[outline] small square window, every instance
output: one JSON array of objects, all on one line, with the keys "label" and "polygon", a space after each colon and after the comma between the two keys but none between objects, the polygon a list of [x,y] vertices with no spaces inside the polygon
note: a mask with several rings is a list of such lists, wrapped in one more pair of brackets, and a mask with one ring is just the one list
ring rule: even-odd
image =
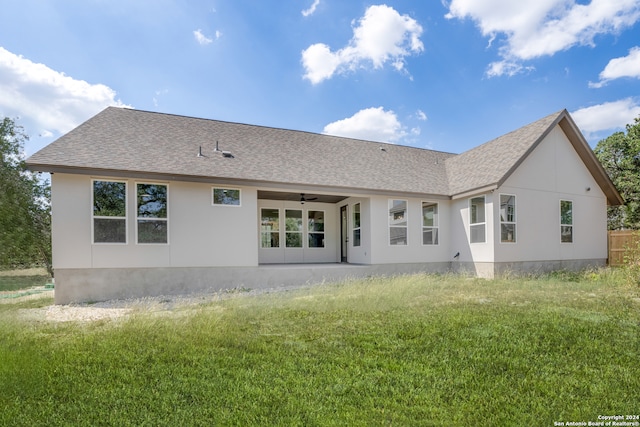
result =
[{"label": "small square window", "polygon": [[213,188],[213,201],[213,205],[236,206],[240,206],[240,189],[218,188]]}]

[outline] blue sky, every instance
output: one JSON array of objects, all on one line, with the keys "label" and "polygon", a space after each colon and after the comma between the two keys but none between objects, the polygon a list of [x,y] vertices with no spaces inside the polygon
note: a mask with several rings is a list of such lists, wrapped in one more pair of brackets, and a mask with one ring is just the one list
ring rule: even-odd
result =
[{"label": "blue sky", "polygon": [[456,153],[462,152],[565,107],[572,115],[592,146],[640,116],[640,0],[543,0],[515,2],[511,0],[448,0],[438,1],[246,0],[178,1],[165,0],[22,0],[3,3],[3,23],[0,27],[0,115],[16,118],[31,137],[25,148],[28,156],[111,104],[138,109],[383,141]]}]

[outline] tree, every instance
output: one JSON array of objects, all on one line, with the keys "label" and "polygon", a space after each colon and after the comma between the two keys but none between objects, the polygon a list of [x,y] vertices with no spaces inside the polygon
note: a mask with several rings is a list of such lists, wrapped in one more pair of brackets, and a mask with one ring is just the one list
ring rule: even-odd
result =
[{"label": "tree", "polygon": [[625,201],[623,206],[608,207],[608,229],[640,229],[640,116],[633,121],[636,123],[626,125],[626,132],[617,132],[605,139],[597,143],[594,153],[602,164]]},{"label": "tree", "polygon": [[50,189],[48,182],[41,181],[37,175],[27,170],[24,159],[23,146],[28,137],[20,126],[12,119],[4,117],[0,122],[0,268],[18,268],[36,264],[45,266],[52,275],[51,250]]}]

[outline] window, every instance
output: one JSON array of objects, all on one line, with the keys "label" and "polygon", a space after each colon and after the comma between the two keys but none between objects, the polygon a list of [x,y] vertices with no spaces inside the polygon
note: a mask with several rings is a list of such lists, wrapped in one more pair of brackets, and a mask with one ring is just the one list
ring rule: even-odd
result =
[{"label": "window", "polygon": [[310,210],[308,213],[308,248],[324,248],[324,211],[317,211]]},{"label": "window", "polygon": [[213,188],[212,195],[212,201],[213,205],[238,206],[240,206],[240,190],[238,189],[217,188]]},{"label": "window", "polygon": [[156,184],[137,183],[137,242],[141,244],[168,243],[167,197],[168,185]]},{"label": "window", "polygon": [[508,243],[516,243],[516,195],[510,195],[500,194],[500,214],[501,236],[501,242]]},{"label": "window", "polygon": [[302,236],[303,230],[302,211],[300,210],[285,210],[285,243],[287,248],[302,248]]},{"label": "window", "polygon": [[279,210],[270,208],[261,208],[261,248],[276,248],[280,247],[279,239],[280,235],[279,218]]},{"label": "window", "polygon": [[388,204],[389,212],[389,227],[390,245],[407,245],[407,200],[398,200],[390,199]]},{"label": "window", "polygon": [[484,195],[479,197],[471,198],[470,201],[470,243],[481,243],[486,241],[486,232],[485,228],[486,224],[485,213],[485,199]]},{"label": "window", "polygon": [[422,202],[422,223],[423,245],[438,245],[438,203]]},{"label": "window", "polygon": [[126,182],[93,180],[93,243],[127,243],[126,208]]},{"label": "window", "polygon": [[356,203],[353,208],[353,219],[352,223],[353,231],[353,246],[358,248],[361,244],[361,203]]},{"label": "window", "polygon": [[560,220],[561,242],[564,243],[573,243],[573,222],[572,205],[572,201],[560,200]]}]

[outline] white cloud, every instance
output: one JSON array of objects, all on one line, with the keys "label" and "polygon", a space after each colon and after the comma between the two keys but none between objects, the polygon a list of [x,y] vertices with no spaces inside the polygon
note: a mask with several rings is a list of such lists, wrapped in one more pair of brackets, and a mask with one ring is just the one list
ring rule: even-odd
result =
[{"label": "white cloud", "polygon": [[386,111],[381,107],[373,107],[361,110],[348,118],[331,123],[324,127],[323,133],[328,134],[372,141],[387,142],[396,142],[406,136],[407,134],[402,125],[393,111]]},{"label": "white cloud", "polygon": [[472,19],[480,29],[483,35],[489,37],[491,43],[499,36],[504,37],[504,43],[498,51],[503,60],[491,64],[486,74],[490,77],[504,75],[512,75],[527,69],[521,66],[522,61],[545,56],[549,56],[577,45],[594,45],[594,37],[600,34],[617,33],[623,29],[632,25],[640,19],[640,3],[636,0],[593,0],[588,4],[580,4],[573,0],[538,0],[534,2],[528,2],[508,0],[452,0],[449,6],[449,12],[445,16],[449,19]]},{"label": "white cloud", "polygon": [[43,64],[35,63],[0,47],[0,113],[9,116],[18,116],[33,124],[34,129],[41,129],[40,135],[49,135],[53,132],[66,133],[90,117],[108,106],[127,106],[119,100],[115,100],[116,92],[104,84],[91,84],[84,81],[75,79],[52,69]]},{"label": "white cloud", "polygon": [[525,72],[529,72],[535,70],[535,67],[529,66],[524,66],[520,63],[506,60],[491,62],[487,68],[486,74],[488,78],[495,77],[506,75],[510,77]]},{"label": "white cloud", "polygon": [[353,23],[353,36],[347,46],[334,52],[326,45],[322,43],[313,44],[302,52],[302,62],[306,71],[303,77],[315,84],[332,77],[336,73],[351,71],[370,63],[376,68],[381,68],[389,61],[398,71],[403,71],[406,57],[412,54],[421,52],[424,48],[423,44],[419,38],[423,30],[417,21],[406,15],[401,15],[391,7],[385,5],[369,6],[362,18],[358,21]]},{"label": "white cloud", "polygon": [[197,42],[201,45],[207,45],[213,42],[213,39],[207,37],[202,33],[201,28],[197,30],[193,31],[194,36]]},{"label": "white cloud", "polygon": [[307,9],[301,12],[304,17],[307,17],[313,14],[320,3],[320,0],[314,0],[313,4]]},{"label": "white cloud", "polygon": [[417,119],[421,121],[426,121],[427,119],[427,115],[421,110],[417,110],[416,115]]},{"label": "white cloud", "polygon": [[584,108],[572,112],[571,115],[580,129],[588,139],[593,134],[604,131],[612,131],[624,129],[627,124],[633,123],[634,118],[640,117],[640,104],[632,98],[628,98],[620,100],[605,103]]},{"label": "white cloud", "polygon": [[629,53],[626,57],[622,57],[611,59],[603,71],[599,74],[600,81],[596,83],[589,83],[589,87],[595,88],[599,88],[605,85],[610,81],[618,78],[627,77],[631,77],[640,78],[640,46],[637,46],[630,49]]}]

